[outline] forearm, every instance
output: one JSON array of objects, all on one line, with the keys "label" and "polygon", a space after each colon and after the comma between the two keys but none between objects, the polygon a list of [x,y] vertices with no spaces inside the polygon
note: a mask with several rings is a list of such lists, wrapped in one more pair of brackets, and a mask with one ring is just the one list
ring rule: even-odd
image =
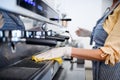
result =
[{"label": "forearm", "polygon": [[72,48],[72,52],[71,56],[78,58],[80,58],[90,60],[95,60],[104,61],[105,59],[105,57],[103,57],[100,55],[104,53],[99,49],[93,49],[95,50],[90,49],[86,49],[76,48]]}]

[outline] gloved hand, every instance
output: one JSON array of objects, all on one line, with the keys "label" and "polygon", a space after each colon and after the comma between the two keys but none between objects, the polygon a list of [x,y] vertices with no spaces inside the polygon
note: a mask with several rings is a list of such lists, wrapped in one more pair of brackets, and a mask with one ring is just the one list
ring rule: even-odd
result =
[{"label": "gloved hand", "polygon": [[36,62],[38,58],[39,60],[38,61],[40,61],[40,58],[42,60],[48,60],[56,58],[59,58],[63,56],[71,56],[71,49],[73,48],[69,47],[58,47],[60,48],[55,48],[43,53],[41,53],[39,54],[34,56],[34,59],[36,59]]}]

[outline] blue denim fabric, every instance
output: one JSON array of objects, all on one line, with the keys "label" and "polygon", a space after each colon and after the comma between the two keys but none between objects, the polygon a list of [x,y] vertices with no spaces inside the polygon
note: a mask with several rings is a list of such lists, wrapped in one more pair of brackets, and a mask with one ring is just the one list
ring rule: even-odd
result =
[{"label": "blue denim fabric", "polygon": [[7,12],[0,10],[1,15],[2,13],[2,17],[4,20],[4,25],[3,25],[1,29],[0,27],[0,30],[25,30],[24,24],[23,23],[20,19],[18,15]]},{"label": "blue denim fabric", "polygon": [[[93,61],[93,80],[120,80],[120,63],[116,64],[115,66],[105,65],[104,62],[100,61],[102,62],[98,61]],[[96,49],[104,45],[104,43],[108,35],[103,28],[103,23],[104,21],[107,17],[112,11],[111,11],[107,13],[102,17],[102,18],[98,20],[96,25],[93,30],[91,38],[91,44],[93,40],[95,43],[95,47],[94,45],[93,49]]]}]

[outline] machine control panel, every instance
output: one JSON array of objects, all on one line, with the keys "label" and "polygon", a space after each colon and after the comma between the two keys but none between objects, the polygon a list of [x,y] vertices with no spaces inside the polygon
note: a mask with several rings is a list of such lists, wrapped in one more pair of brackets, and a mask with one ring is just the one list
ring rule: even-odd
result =
[{"label": "machine control panel", "polygon": [[51,18],[59,19],[59,14],[55,11],[49,6],[41,0],[17,0],[17,5],[24,8],[29,10],[42,16],[50,19]]}]

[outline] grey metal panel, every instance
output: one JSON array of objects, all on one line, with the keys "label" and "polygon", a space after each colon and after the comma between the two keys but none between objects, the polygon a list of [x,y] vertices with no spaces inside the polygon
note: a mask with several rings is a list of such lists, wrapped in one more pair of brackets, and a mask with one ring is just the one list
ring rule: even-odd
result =
[{"label": "grey metal panel", "polygon": [[51,80],[52,78],[51,79],[52,75],[51,77],[51,71],[49,70],[44,76],[42,79],[39,80]]},{"label": "grey metal panel", "polygon": [[65,61],[63,64],[62,68],[60,68],[56,75],[53,79],[54,80],[85,80],[85,69],[84,64],[82,64],[70,63],[69,61]]}]

